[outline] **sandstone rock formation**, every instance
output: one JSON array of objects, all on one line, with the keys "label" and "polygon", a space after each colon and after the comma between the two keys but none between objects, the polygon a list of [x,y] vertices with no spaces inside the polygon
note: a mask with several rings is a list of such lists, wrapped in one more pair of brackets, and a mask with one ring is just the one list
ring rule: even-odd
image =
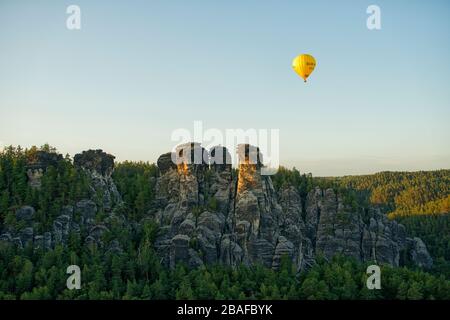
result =
[{"label": "sandstone rock formation", "polygon": [[[179,146],[175,151],[161,155],[157,161],[160,173],[155,185],[155,197],[146,218],[155,221],[161,228],[155,244],[157,253],[165,266],[172,267],[181,262],[191,267],[217,263],[233,266],[259,263],[271,268],[279,268],[283,256],[291,259],[298,271],[306,269],[313,265],[317,256],[321,255],[328,259],[338,253],[352,257],[359,261],[373,261],[380,264],[401,265],[403,256],[407,255],[412,262],[420,267],[429,268],[433,262],[422,239],[408,237],[403,226],[389,219],[376,208],[360,212],[349,207],[334,190],[315,188],[306,195],[301,195],[293,185],[285,185],[276,191],[269,176],[261,175],[263,158],[258,148],[246,144],[238,146],[238,172],[232,169],[230,152],[224,147],[218,146],[206,151],[199,143],[190,143]],[[114,157],[100,150],[90,150],[74,156],[74,165],[89,178],[90,193],[88,197],[62,209],[49,230],[39,233],[34,221],[35,211],[30,205],[17,209],[15,217],[20,227],[0,229],[0,242],[12,244],[22,248],[30,245],[37,249],[50,250],[57,245],[67,245],[72,234],[80,236],[84,244],[119,253],[123,250],[117,238],[104,243],[103,235],[109,231],[113,223],[124,228],[136,228],[133,223],[127,222],[122,212],[122,199],[112,178],[114,167]],[[45,169],[55,159],[41,154],[29,170],[41,170],[39,174],[45,174]]]},{"label": "sandstone rock formation", "polygon": [[114,166],[114,161],[115,157],[102,151],[101,148],[97,150],[90,150],[84,151],[80,154],[76,154],[74,157],[74,162],[75,166],[82,167],[82,168],[96,172],[101,175],[110,176],[112,173]]},{"label": "sandstone rock formation", "polygon": [[35,153],[33,157],[28,160],[27,169],[28,184],[34,188],[39,188],[41,185],[41,178],[49,166],[56,166],[58,162],[63,159],[62,155],[54,152],[49,152],[40,150]]},{"label": "sandstone rock formation", "polygon": [[106,153],[99,149],[100,150],[88,150],[74,156],[74,165],[83,170],[91,177],[91,198],[100,193],[103,202],[102,206],[105,211],[110,212],[114,206],[121,202],[121,197],[113,180],[111,175],[112,175],[114,168],[114,161],[115,157]]},{"label": "sandstone rock formation", "polygon": [[[162,155],[157,161],[161,174],[156,185],[157,196],[150,214],[163,230],[156,243],[157,251],[166,265],[172,266],[181,261],[190,266],[197,266],[203,264],[222,263],[233,266],[243,263],[247,265],[258,263],[277,269],[283,256],[288,256],[300,271],[314,264],[316,255],[321,254],[327,259],[338,253],[353,257],[359,261],[373,261],[377,263],[399,266],[401,253],[406,251],[414,263],[423,267],[431,267],[432,260],[422,240],[408,238],[402,225],[387,219],[378,209],[371,209],[366,212],[356,212],[344,204],[341,198],[331,189],[314,188],[303,200],[295,187],[287,186],[276,192],[269,176],[261,175],[262,157],[258,148],[248,145],[238,145],[238,174],[233,176],[228,149],[221,147],[212,148],[209,153],[198,144],[181,145],[175,152],[178,156],[176,164],[170,164],[169,159],[175,155],[169,153]],[[193,154],[202,155],[201,161],[193,163]],[[216,159],[229,160],[216,164]],[[205,159],[210,159],[209,165]]]},{"label": "sandstone rock formation", "polygon": [[[25,206],[16,210],[16,219],[20,229],[8,227],[0,231],[0,241],[13,244],[21,248],[31,245],[36,250],[41,249],[48,250],[52,249],[57,245],[67,245],[71,234],[82,236],[84,244],[99,247],[103,247],[102,233],[109,231],[109,224],[113,221],[121,223],[124,227],[128,227],[124,221],[124,217],[120,213],[120,208],[122,204],[122,199],[111,176],[114,167],[113,156],[107,154],[100,150],[89,150],[75,156],[75,163],[77,167],[85,172],[89,182],[89,198],[83,199],[72,205],[63,207],[60,213],[54,220],[51,229],[41,234],[36,233],[37,228],[34,221],[35,209],[29,206]],[[62,159],[62,155],[38,152],[37,161],[29,166],[30,170],[42,170],[40,174],[44,174],[46,168],[50,165],[55,165],[57,161]],[[96,223],[96,216],[100,211],[108,216],[101,223]],[[121,251],[120,244],[115,242],[109,245],[116,251]]]}]

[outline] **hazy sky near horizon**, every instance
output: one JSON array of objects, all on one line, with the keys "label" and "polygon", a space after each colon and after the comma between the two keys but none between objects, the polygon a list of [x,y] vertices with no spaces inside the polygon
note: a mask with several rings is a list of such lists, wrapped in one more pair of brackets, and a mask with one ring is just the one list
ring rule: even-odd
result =
[{"label": "hazy sky near horizon", "polygon": [[[370,173],[385,170],[422,170],[450,168],[450,92],[449,88],[450,62],[450,1],[256,1],[208,1],[204,0],[174,1],[46,1],[0,0],[0,143],[4,145],[38,146],[48,142],[63,153],[73,154],[91,148],[100,148],[115,155],[118,160],[141,160],[154,162],[160,154],[172,149],[171,132],[179,127],[193,131],[194,121],[201,120],[205,128],[280,129],[280,164],[318,175],[337,175]],[[292,58],[301,53],[310,53],[317,58],[317,66],[306,85],[291,69]],[[366,28],[366,8],[372,4],[380,5],[382,30],[371,31]],[[66,7],[74,3],[81,8],[81,30],[69,31],[66,27]]]}]

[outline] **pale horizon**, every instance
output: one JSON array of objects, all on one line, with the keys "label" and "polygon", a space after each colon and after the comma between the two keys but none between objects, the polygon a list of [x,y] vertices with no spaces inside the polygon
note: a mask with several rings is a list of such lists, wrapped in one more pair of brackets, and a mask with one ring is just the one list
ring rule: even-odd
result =
[{"label": "pale horizon", "polygon": [[[425,171],[446,170],[450,169],[446,164],[450,161],[450,158],[430,157],[435,166],[427,167],[426,164],[430,160],[425,157],[408,161],[407,157],[395,160],[376,157],[363,156],[355,159],[335,158],[313,159],[306,158],[297,160],[288,160],[280,162],[280,166],[290,169],[296,168],[302,173],[310,173],[316,177],[338,177],[350,175],[365,175],[388,171],[398,172],[403,171],[410,172]],[[112,150],[105,149],[100,146],[96,147],[85,148],[75,151],[62,150],[49,142],[47,142],[34,146],[40,147],[46,144],[56,148],[57,152],[64,155],[68,154],[72,160],[74,155],[83,151],[100,149],[115,156],[115,162],[118,163],[126,161],[156,163],[159,156],[155,158],[125,158],[121,155],[119,156]],[[362,163],[363,165],[350,167],[348,163]],[[24,146],[20,145],[21,149],[30,149],[33,145]],[[9,145],[0,146],[0,152]],[[370,164],[370,168],[363,167],[368,163]],[[170,148],[160,154],[170,152]],[[18,147],[19,145],[13,145],[11,146]]]},{"label": "pale horizon", "polygon": [[[321,176],[335,176],[373,173],[383,171],[411,171],[450,168],[450,92],[448,88],[450,45],[448,39],[450,2],[376,1],[381,10],[381,30],[368,30],[366,9],[372,2],[283,2],[233,1],[218,3],[173,1],[169,2],[137,2],[130,6],[127,2],[59,1],[0,1],[0,143],[4,145],[39,146],[48,142],[62,153],[74,154],[89,149],[101,149],[116,156],[117,161],[156,161],[159,155],[172,149],[171,133],[178,128],[192,130],[193,122],[200,119],[207,128],[280,129],[280,165]],[[300,53],[310,53],[317,59],[317,66],[306,84],[291,70],[292,59]],[[66,7],[76,3],[81,9],[81,30],[67,30]],[[297,13],[303,10],[309,12],[300,19]]]}]

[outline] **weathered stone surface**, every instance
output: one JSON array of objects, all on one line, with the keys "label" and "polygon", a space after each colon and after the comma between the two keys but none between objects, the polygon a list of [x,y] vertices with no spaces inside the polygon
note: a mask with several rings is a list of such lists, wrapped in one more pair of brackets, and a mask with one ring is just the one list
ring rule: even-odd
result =
[{"label": "weathered stone surface", "polygon": [[22,249],[23,249],[24,246],[23,245],[22,241],[20,237],[14,237],[12,240],[12,242],[17,248]]},{"label": "weathered stone surface", "polygon": [[94,198],[96,195],[101,194],[102,203],[101,205],[104,211],[110,212],[114,206],[119,205],[122,203],[121,197],[113,180],[111,176],[107,175],[101,175],[96,171],[91,172],[91,185],[92,187],[91,198]]},{"label": "weathered stone surface", "polygon": [[103,176],[107,177],[111,175],[113,171],[114,165],[114,161],[115,157],[102,151],[101,148],[97,150],[90,150],[84,151],[80,154],[76,154],[74,157],[74,162],[75,166],[92,171],[94,171]]},{"label": "weathered stone surface", "polygon": [[178,233],[184,235],[186,235],[190,237],[192,236],[196,228],[195,222],[189,219],[185,219],[180,225],[178,229]]},{"label": "weathered stone surface", "polygon": [[188,267],[192,268],[196,268],[201,266],[204,264],[202,259],[199,256],[198,252],[193,249],[190,248],[188,251],[189,257],[188,263]]},{"label": "weathered stone surface", "polygon": [[102,236],[104,233],[109,231],[109,230],[106,226],[102,225],[96,225],[92,227],[89,232],[90,236],[94,237],[97,241],[100,241]]},{"label": "weathered stone surface", "polygon": [[225,264],[231,266],[236,266],[243,263],[243,250],[235,240],[234,242],[233,236],[229,234],[225,234],[222,238],[220,245],[220,261]]},{"label": "weathered stone surface", "polygon": [[68,215],[64,214],[59,216],[55,219],[55,220],[53,224],[53,231],[54,239],[56,244],[66,244],[72,229],[72,217]]},{"label": "weathered stone surface", "polygon": [[170,252],[171,250],[170,259],[170,265],[171,267],[175,267],[176,263],[181,262],[188,262],[190,257],[189,252],[189,247],[190,237],[189,237],[185,235],[177,234],[179,235],[174,236],[171,241]]},{"label": "weathered stone surface", "polygon": [[[297,266],[298,270],[304,269],[310,266],[314,263],[314,254],[311,239],[308,238],[306,225],[303,219],[303,204],[299,193],[293,186],[286,186],[279,191],[279,202],[282,208],[279,220],[279,224],[280,234],[282,234],[278,240],[277,249],[280,244],[282,249],[286,241],[293,244],[292,252],[289,255]],[[280,260],[276,251],[274,257],[273,267],[278,267]]]},{"label": "weathered stone surface", "polygon": [[28,184],[30,187],[35,188],[40,188],[41,186],[41,179],[44,173],[44,169],[40,168],[28,168],[27,170]]},{"label": "weathered stone surface", "polygon": [[50,250],[52,247],[52,233],[50,232],[45,232],[43,235],[43,248],[46,250]]},{"label": "weathered stone surface", "polygon": [[23,221],[27,222],[27,223],[32,221],[35,214],[35,211],[33,207],[29,206],[24,206],[22,207],[16,211],[16,220],[19,221]]},{"label": "weathered stone surface", "polygon": [[282,257],[285,256],[292,258],[292,257],[294,253],[294,245],[293,243],[282,236],[278,237],[278,242],[276,246],[272,261],[272,266],[277,269],[280,265]]},{"label": "weathered stone surface", "polygon": [[32,245],[33,245],[34,235],[34,231],[32,227],[28,227],[21,230],[20,235],[21,242],[23,246]]},{"label": "weathered stone surface", "polygon": [[209,154],[207,150],[203,148],[200,144],[195,142],[188,143],[182,144],[176,147],[175,156],[175,162],[179,170],[184,170],[189,169],[191,173],[195,173],[196,170],[204,170],[209,163]]},{"label": "weathered stone surface", "polygon": [[38,235],[34,236],[34,241],[33,245],[35,250],[40,250],[38,249],[46,250],[50,250],[52,247],[52,243],[51,234],[50,232],[46,232],[42,235]]},{"label": "weathered stone surface", "polygon": [[56,167],[59,161],[63,160],[63,156],[55,152],[50,152],[39,150],[34,153],[30,154],[27,164],[26,169],[28,180],[28,184],[33,188],[41,188],[41,179],[43,175],[49,166]]},{"label": "weathered stone surface", "polygon": [[[102,238],[104,233],[108,232],[109,230],[106,226],[102,225],[96,225],[89,229],[89,235],[86,237],[85,242],[92,246],[96,246],[97,247],[102,248],[104,247],[104,243]],[[114,244],[113,247],[114,249]]]},{"label": "weathered stone surface", "polygon": [[172,152],[168,152],[160,156],[157,161],[157,165],[159,169],[161,174],[165,174],[166,173],[172,169],[176,169],[176,165],[172,160]]},{"label": "weathered stone surface", "polygon": [[209,152],[210,154],[210,164],[212,169],[217,172],[222,172],[224,171],[231,172],[232,166],[232,160],[231,155],[225,147],[221,146],[216,146],[211,148]]},{"label": "weathered stone surface", "polygon": [[407,240],[411,246],[412,247],[411,254],[411,259],[414,264],[420,267],[427,268],[431,268],[433,264],[433,260],[429,254],[425,244],[424,243],[420,238],[414,237],[413,239],[409,239]]},{"label": "weathered stone surface", "polygon": [[188,162],[194,159],[191,147],[206,156],[205,150],[197,144],[186,144],[176,150],[182,160],[175,167],[167,161],[170,153],[161,156],[158,162],[161,174],[156,183],[156,199],[148,215],[158,222],[163,231],[156,241],[156,248],[163,264],[174,267],[179,261],[191,266],[218,262],[233,266],[243,263],[249,265],[258,263],[275,268],[279,267],[283,256],[290,258],[299,271],[312,266],[318,254],[322,254],[328,259],[339,253],[363,261],[373,261],[383,264],[400,265],[400,252],[408,249],[412,262],[428,268],[432,263],[425,246],[419,241],[406,238],[405,228],[375,209],[371,209],[366,212],[358,212],[344,204],[341,198],[331,189],[314,188],[303,199],[294,187],[287,185],[276,192],[269,176],[261,176],[262,158],[258,148],[243,144],[238,147],[239,169],[237,177],[233,175],[231,167],[216,163],[215,158],[228,158],[228,152],[223,146],[210,149],[210,170],[204,159],[197,163]]},{"label": "weathered stone surface", "polygon": [[75,214],[80,217],[82,226],[83,225],[90,225],[94,224],[95,220],[95,216],[97,212],[97,206],[95,202],[89,199],[85,199],[76,203],[75,210]]},{"label": "weathered stone surface", "polygon": [[63,156],[59,153],[40,150],[38,151],[37,151],[33,154],[29,156],[28,162],[27,164],[27,168],[31,169],[35,169],[39,168],[44,170],[50,166],[52,166],[56,167],[59,161],[63,160]]},{"label": "weathered stone surface", "polygon": [[361,259],[360,245],[361,229],[361,222],[358,215],[347,211],[342,204],[340,200],[332,189],[328,189],[323,192],[323,196],[318,202],[318,212],[320,212],[316,227],[317,230],[315,238],[316,239],[315,246],[316,252],[321,252],[328,258],[332,257],[334,254],[339,253],[353,257],[359,260]]}]

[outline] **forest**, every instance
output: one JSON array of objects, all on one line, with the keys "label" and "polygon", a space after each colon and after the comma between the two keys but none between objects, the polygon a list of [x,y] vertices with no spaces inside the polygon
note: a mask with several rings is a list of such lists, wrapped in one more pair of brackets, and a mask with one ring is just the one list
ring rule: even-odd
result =
[{"label": "forest", "polygon": [[359,192],[360,202],[368,205],[375,205],[383,207],[391,218],[415,215],[440,214],[444,214],[450,212],[450,170],[437,170],[435,171],[401,172],[382,172],[371,175],[350,176],[327,178],[318,178],[319,183],[328,184],[340,188]]},{"label": "forest", "polygon": [[[138,224],[145,216],[155,196],[153,188],[159,173],[156,164],[140,162],[125,162],[116,164],[113,178],[125,204],[120,210],[135,227],[130,229],[113,228],[104,236],[118,238],[125,244],[123,253],[118,255],[84,245],[80,236],[73,235],[66,246],[56,246],[54,250],[35,249],[29,246],[22,249],[0,243],[0,299],[332,299],[450,299],[450,217],[448,209],[450,170],[411,172],[385,172],[363,176],[322,178],[283,168],[272,178],[276,190],[286,184],[295,186],[303,198],[315,185],[335,188],[357,211],[371,205],[381,206],[389,217],[405,225],[408,232],[423,239],[435,261],[433,269],[425,271],[409,266],[398,268],[382,266],[382,290],[370,290],[366,288],[366,264],[338,255],[331,260],[321,259],[307,271],[296,273],[289,259],[283,259],[280,269],[276,271],[259,265],[251,267],[241,266],[234,268],[218,265],[190,269],[180,263],[173,269],[163,268],[153,246],[159,227],[151,221]],[[76,169],[70,156],[56,157],[43,175],[40,189],[32,188],[27,183],[26,168],[39,151],[57,154],[55,149],[47,145],[28,149],[9,147],[0,152],[0,229],[17,225],[15,211],[26,203],[36,208],[35,225],[39,230],[47,230],[62,207],[84,198],[89,192],[88,179],[82,171]],[[82,271],[82,290],[67,290],[66,285],[66,268],[69,263],[79,265]]]}]

